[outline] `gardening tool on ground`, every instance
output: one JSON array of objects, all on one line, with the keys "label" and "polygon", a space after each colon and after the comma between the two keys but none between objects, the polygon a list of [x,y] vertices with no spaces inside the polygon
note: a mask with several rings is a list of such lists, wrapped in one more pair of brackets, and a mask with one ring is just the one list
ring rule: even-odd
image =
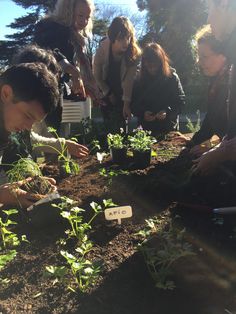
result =
[{"label": "gardening tool on ground", "polygon": [[236,206],[224,207],[214,208],[210,206],[206,205],[198,204],[186,203],[182,202],[178,202],[176,203],[180,206],[182,206],[187,209],[188,207],[191,211],[192,210],[204,213],[210,213],[224,215],[231,215],[236,214]]}]

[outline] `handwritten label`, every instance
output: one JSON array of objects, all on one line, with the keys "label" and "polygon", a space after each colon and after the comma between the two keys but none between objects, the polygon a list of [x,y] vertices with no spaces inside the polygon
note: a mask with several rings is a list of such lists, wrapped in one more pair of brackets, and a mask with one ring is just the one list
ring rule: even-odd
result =
[{"label": "handwritten label", "polygon": [[121,207],[117,207],[109,208],[105,209],[105,219],[108,220],[115,220],[117,219],[119,224],[121,224],[121,219],[128,218],[132,217],[132,207],[130,206],[119,206]]}]

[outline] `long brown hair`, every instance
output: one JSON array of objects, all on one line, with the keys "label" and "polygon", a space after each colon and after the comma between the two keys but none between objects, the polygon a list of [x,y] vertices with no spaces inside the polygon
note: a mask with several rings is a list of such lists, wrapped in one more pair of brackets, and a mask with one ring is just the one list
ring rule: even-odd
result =
[{"label": "long brown hair", "polygon": [[154,63],[158,65],[160,69],[161,73],[164,77],[170,77],[172,73],[170,65],[170,60],[167,54],[164,50],[159,44],[155,43],[150,43],[145,46],[142,56],[141,75],[142,79],[148,75],[147,71],[145,67],[145,62],[150,63]]},{"label": "long brown hair", "polygon": [[138,45],[135,35],[135,31],[133,26],[130,20],[127,18],[123,16],[119,16],[115,18],[114,18],[108,30],[108,36],[112,44],[113,43],[117,40],[122,39],[128,37],[130,37],[130,43],[128,48],[126,52],[125,53],[125,58],[128,65],[132,64],[133,63],[139,58],[141,54],[141,50]]}]

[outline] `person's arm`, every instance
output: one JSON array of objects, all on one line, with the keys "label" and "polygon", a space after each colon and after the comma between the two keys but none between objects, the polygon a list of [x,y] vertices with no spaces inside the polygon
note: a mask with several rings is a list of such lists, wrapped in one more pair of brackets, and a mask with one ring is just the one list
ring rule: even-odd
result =
[{"label": "person's arm", "polygon": [[124,118],[131,118],[131,111],[130,106],[132,95],[133,86],[137,73],[137,62],[132,66],[130,66],[127,70],[127,72],[123,81],[122,82],[123,95],[122,97],[123,103],[124,101],[123,112]]},{"label": "person's arm", "polygon": [[98,86],[101,90],[104,96],[107,96],[109,93],[109,87],[106,83],[103,78],[103,70],[105,59],[104,60],[105,53],[102,43],[101,45],[97,50],[94,57],[93,64],[93,70],[95,79]]},{"label": "person's arm", "polygon": [[49,153],[60,154],[64,148],[67,148],[69,153],[70,154],[75,157],[80,158],[87,156],[89,151],[88,148],[71,140],[67,140],[64,138],[57,138],[40,136],[40,135],[32,131],[31,132],[31,138],[32,146],[35,144],[40,144],[40,146],[37,146],[33,147],[34,151],[39,152],[41,151]]},{"label": "person's arm", "polygon": [[182,111],[185,105],[185,94],[182,85],[178,76],[176,72],[174,71],[171,78],[169,78],[169,83],[167,84],[168,88],[168,90],[166,90],[167,95],[169,95],[169,99],[167,109],[166,107],[167,118],[172,119],[176,119],[177,115],[179,115]]}]

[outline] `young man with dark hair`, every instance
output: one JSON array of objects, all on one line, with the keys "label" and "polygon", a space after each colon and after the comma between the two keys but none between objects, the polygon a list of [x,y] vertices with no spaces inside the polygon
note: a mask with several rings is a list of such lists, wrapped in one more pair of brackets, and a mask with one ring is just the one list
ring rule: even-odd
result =
[{"label": "young man with dark hair", "polygon": [[[59,97],[58,84],[57,80],[44,64],[39,63],[35,64],[31,63],[24,63],[8,68],[0,77],[0,160],[4,149],[7,145],[8,137],[11,132],[16,132],[24,130],[31,130],[32,126],[36,121],[40,121],[44,119],[48,113],[55,109]],[[32,204],[35,200],[31,194],[20,189],[22,182],[17,183],[18,188],[14,188],[15,184],[2,184],[0,176],[0,203],[7,205],[17,205],[20,203],[21,207],[26,207]]]}]

